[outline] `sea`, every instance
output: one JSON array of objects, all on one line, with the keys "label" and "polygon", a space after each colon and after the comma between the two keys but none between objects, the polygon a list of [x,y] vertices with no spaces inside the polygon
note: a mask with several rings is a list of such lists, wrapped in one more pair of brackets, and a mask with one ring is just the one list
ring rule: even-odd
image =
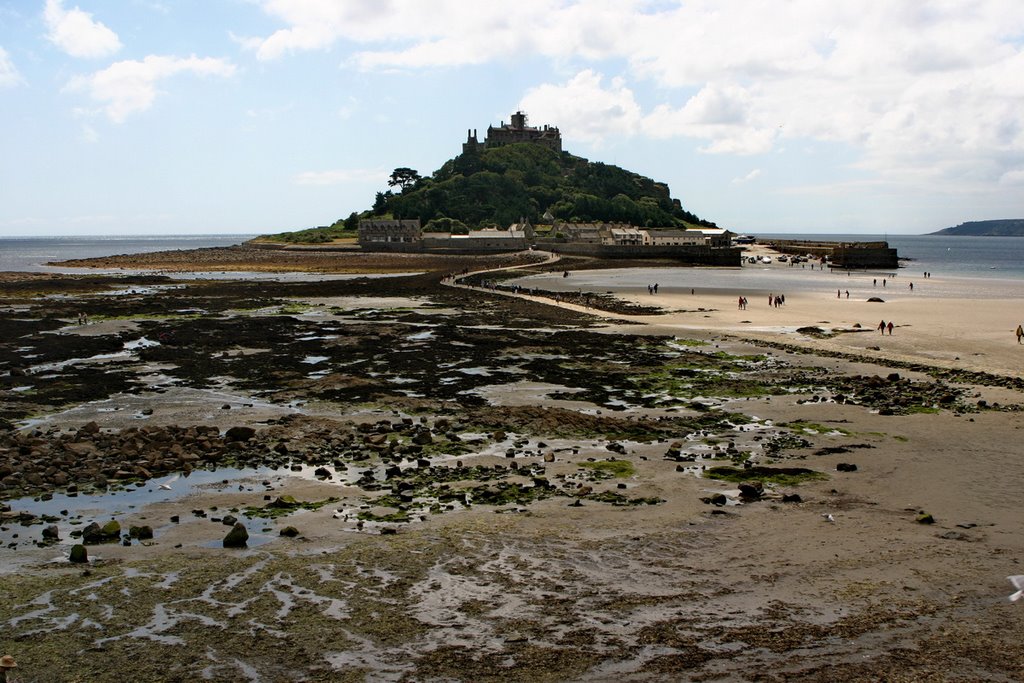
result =
[{"label": "sea", "polygon": [[[897,252],[902,261],[901,272],[918,277],[926,271],[939,275],[1009,279],[1024,279],[1024,237],[976,237],[921,235],[829,234],[754,234],[757,238],[767,238],[842,241],[887,241]],[[84,272],[80,270],[46,264],[61,260],[160,251],[237,245],[258,235],[239,234],[198,235],[34,237],[0,237],[0,271]]]},{"label": "sea", "polygon": [[210,234],[206,235],[165,235],[42,237],[0,237],[0,271],[69,273],[98,272],[92,269],[79,269],[47,265],[51,262],[71,259],[99,257],[160,251],[233,246],[257,236],[240,234]]}]

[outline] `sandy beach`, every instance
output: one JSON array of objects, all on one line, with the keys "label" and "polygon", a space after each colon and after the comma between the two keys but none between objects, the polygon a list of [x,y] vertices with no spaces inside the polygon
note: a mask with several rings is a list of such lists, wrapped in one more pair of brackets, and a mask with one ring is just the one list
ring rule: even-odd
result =
[{"label": "sandy beach", "polygon": [[[1024,573],[1020,448],[1024,346],[1016,345],[1014,312],[999,290],[938,278],[920,280],[863,273],[848,276],[784,266],[732,271],[617,268],[579,261],[543,265],[521,258],[520,293],[457,285],[446,274],[511,266],[487,259],[393,264],[393,272],[423,271],[422,275],[369,280],[302,282],[124,280],[120,277],[6,279],[0,287],[4,408],[5,505],[0,637],[29,680],[168,680],[267,681],[712,681],[1010,681],[1024,678],[1024,604],[1009,602],[1010,576]],[[66,562],[71,530],[115,517],[123,527],[152,525],[154,539],[87,546],[94,561],[86,568]],[[287,496],[312,504],[282,517],[256,517],[248,549],[223,549],[224,519]],[[95,460],[112,490],[89,512],[59,513],[89,494],[95,476],[64,454]],[[71,499],[41,463],[58,462],[78,489]],[[343,256],[318,256],[315,271],[346,273]],[[235,255],[230,268],[208,252],[201,267],[256,270]],[[59,543],[37,543],[46,524],[58,525]],[[589,306],[555,292],[608,296]],[[137,498],[117,498],[119,471]],[[146,256],[146,268],[188,261]],[[709,477],[715,468],[731,468],[732,481]],[[81,309],[93,316],[86,326],[67,315]],[[195,474],[160,488],[185,466]],[[784,306],[768,306],[768,293],[786,295]],[[895,323],[892,335],[875,330],[881,319]],[[123,349],[139,337],[155,343]]]},{"label": "sandy beach", "polygon": [[[946,278],[914,279],[902,274],[882,286],[884,275],[875,273],[818,273],[777,264],[771,267],[748,266],[735,273],[702,269],[677,269],[675,273],[694,287],[665,285],[666,273],[655,270],[634,271],[634,277],[653,283],[662,280],[657,296],[649,294],[646,285],[607,283],[607,271],[576,272],[568,279],[555,275],[530,277],[520,281],[523,287],[571,291],[574,285],[590,291],[612,292],[618,298],[641,305],[655,305],[665,310],[662,315],[627,318],[671,333],[684,334],[688,330],[707,330],[754,339],[780,341],[809,348],[852,353],[883,359],[927,363],[943,367],[1018,376],[1024,372],[1024,352],[1013,335],[1022,315],[1011,303],[1024,297],[1024,283]],[[830,336],[813,338],[797,331],[803,328],[816,328]],[[881,321],[894,323],[893,333],[882,336],[877,329]],[[769,297],[785,295],[784,306],[770,305]],[[738,306],[739,297],[749,300],[745,309]],[[738,282],[727,282],[732,274]]]}]

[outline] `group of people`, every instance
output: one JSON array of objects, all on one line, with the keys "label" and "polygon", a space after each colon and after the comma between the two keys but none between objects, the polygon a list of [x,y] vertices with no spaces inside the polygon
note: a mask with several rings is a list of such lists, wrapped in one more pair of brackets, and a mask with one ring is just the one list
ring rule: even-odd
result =
[{"label": "group of people", "polygon": [[883,319],[877,328],[883,336],[887,331],[891,337],[894,326],[892,320],[887,323]]},{"label": "group of people", "polygon": [[653,284],[649,284],[648,286],[648,290],[649,294],[657,294],[659,286],[657,282]]},{"label": "group of people", "polygon": [[779,295],[775,295],[770,293],[768,296],[768,300],[769,306],[777,308],[785,304],[785,296],[781,294]]},{"label": "group of people", "polygon": [[738,300],[738,308],[741,310],[746,310],[748,302],[747,298],[741,295]]}]

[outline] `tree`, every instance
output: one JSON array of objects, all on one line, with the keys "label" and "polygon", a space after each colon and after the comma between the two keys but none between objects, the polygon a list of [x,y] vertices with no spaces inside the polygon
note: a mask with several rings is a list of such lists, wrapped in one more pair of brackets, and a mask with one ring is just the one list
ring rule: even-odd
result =
[{"label": "tree", "polygon": [[400,186],[403,192],[422,178],[416,170],[405,167],[400,167],[393,170],[388,183],[389,187]]},{"label": "tree", "polygon": [[381,215],[387,212],[388,205],[389,201],[393,195],[393,194],[390,190],[386,192],[377,192],[375,198],[372,210],[373,215]]}]

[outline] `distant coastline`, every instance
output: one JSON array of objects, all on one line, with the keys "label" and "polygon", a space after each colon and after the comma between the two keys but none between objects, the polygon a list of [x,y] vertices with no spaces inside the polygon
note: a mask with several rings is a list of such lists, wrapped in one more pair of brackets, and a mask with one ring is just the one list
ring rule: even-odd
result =
[{"label": "distant coastline", "polygon": [[1024,236],[1024,219],[1002,219],[1000,220],[973,221],[940,230],[929,234],[939,236],[945,235],[958,236],[978,236],[1015,237]]}]

